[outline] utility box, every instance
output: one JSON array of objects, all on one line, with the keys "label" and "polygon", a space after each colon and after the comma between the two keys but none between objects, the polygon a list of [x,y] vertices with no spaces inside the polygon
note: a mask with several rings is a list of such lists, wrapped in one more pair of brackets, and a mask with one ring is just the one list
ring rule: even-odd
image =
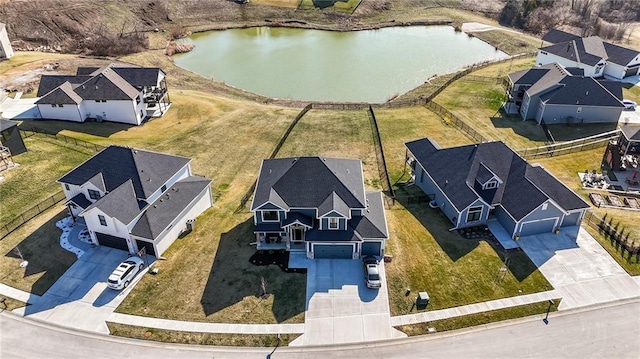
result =
[{"label": "utility box", "polygon": [[190,219],[186,221],[186,231],[188,232],[192,232],[195,228],[195,221],[194,219]]},{"label": "utility box", "polygon": [[416,305],[417,309],[425,309],[428,305],[430,300],[429,296],[427,292],[419,292],[419,293],[416,299]]}]

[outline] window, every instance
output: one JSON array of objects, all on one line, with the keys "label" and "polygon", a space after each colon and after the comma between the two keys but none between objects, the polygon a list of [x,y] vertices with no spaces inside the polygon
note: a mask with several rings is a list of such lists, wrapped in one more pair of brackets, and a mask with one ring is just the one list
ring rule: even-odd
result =
[{"label": "window", "polygon": [[582,109],[582,107],[578,107],[576,112],[579,113],[581,113]]},{"label": "window", "polygon": [[96,200],[100,198],[101,197],[100,192],[93,190],[89,189],[88,192],[90,198]]},{"label": "window", "polygon": [[167,188],[166,184],[161,187],[161,192],[165,192],[167,189]]},{"label": "window", "polygon": [[548,203],[544,203],[541,208],[542,211],[543,209],[543,211],[547,209],[548,205]]},{"label": "window", "polygon": [[544,51],[541,51],[541,54],[546,55],[548,55],[548,53]]},{"label": "window", "polygon": [[141,100],[140,101],[140,97],[136,97],[136,103],[139,104]]},{"label": "window", "polygon": [[471,207],[468,212],[467,218],[467,222],[479,221],[482,213],[482,207]]},{"label": "window", "polygon": [[64,185],[66,190],[69,191],[70,189],[69,185],[65,183],[65,185]]},{"label": "window", "polygon": [[107,226],[106,220],[104,216],[100,215],[98,215],[98,217],[99,221],[102,226]]},{"label": "window", "polygon": [[493,189],[497,187],[497,181],[491,181],[487,183],[486,182],[485,189]]},{"label": "window", "polygon": [[65,106],[63,104],[59,104],[58,103],[57,107],[61,108]]},{"label": "window", "polygon": [[56,106],[56,104],[51,104],[51,107],[55,108]]},{"label": "window", "polygon": [[338,229],[339,227],[339,219],[337,218],[329,218],[329,229]]},{"label": "window", "polygon": [[106,100],[95,100],[95,102],[100,103],[105,103],[108,101]]},{"label": "window", "polygon": [[278,211],[262,211],[262,217],[263,221],[278,221],[279,219]]}]

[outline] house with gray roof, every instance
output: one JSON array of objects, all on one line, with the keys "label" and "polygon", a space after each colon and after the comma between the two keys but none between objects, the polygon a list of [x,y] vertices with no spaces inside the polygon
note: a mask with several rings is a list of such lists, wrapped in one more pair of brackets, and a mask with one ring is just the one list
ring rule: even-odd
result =
[{"label": "house with gray roof", "polygon": [[188,230],[193,220],[213,204],[210,186],[211,180],[193,175],[190,167],[191,159],[183,157],[119,146],[109,146],[63,176],[58,181],[62,186],[67,200],[66,204],[73,219],[85,223],[94,243],[124,250],[135,254],[144,247],[147,254],[159,256],[184,232]]},{"label": "house with gray roof", "polygon": [[290,158],[266,159],[262,162],[251,206],[254,218],[256,240],[258,249],[282,249],[305,252],[308,258],[328,258],[355,259],[365,255],[383,256],[388,232],[381,191],[365,191],[362,164],[361,160],[312,157]]},{"label": "house with gray roof", "polygon": [[514,104],[523,120],[535,119],[539,125],[543,122],[549,124],[572,123],[617,123],[624,108],[622,102],[622,86],[620,82],[582,76],[583,70],[578,68],[566,68],[556,62],[542,66],[515,72],[508,75],[507,95],[509,103]]},{"label": "house with gray roof", "polygon": [[551,44],[550,45],[539,48],[535,65],[540,66],[553,63],[558,63],[565,67],[575,67],[583,69],[585,76],[594,77],[601,77],[606,75],[616,79],[622,79],[626,77],[638,75],[640,70],[640,51],[620,46],[604,41],[599,36],[582,37],[555,29],[544,35],[543,40]]},{"label": "house with gray roof", "polygon": [[108,121],[139,125],[146,119],[152,117],[160,117],[168,110],[171,104],[167,90],[165,74],[160,68],[121,67],[112,64],[105,67],[79,67],[75,75],[42,75],[38,89],[36,104],[42,118],[82,122],[92,119],[99,121]]},{"label": "house with gray roof", "polygon": [[0,59],[8,59],[14,56],[14,52],[9,38],[7,33],[6,24],[0,22]]},{"label": "house with gray roof", "polygon": [[407,163],[411,164],[413,183],[432,199],[430,205],[439,208],[453,225],[451,230],[488,224],[491,229],[496,223],[512,238],[556,231],[564,227],[580,225],[582,218],[590,206],[575,193],[542,167],[537,165],[531,165],[501,141],[475,144],[443,149],[431,139],[426,138],[406,143],[407,153]]}]

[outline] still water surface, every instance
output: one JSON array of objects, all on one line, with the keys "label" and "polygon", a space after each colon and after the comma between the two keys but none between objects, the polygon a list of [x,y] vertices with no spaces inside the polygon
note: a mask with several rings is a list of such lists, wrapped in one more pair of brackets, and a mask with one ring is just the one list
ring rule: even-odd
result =
[{"label": "still water surface", "polygon": [[454,31],[451,26],[417,26],[413,27],[395,27],[363,31],[337,32],[302,29],[264,27],[207,32],[195,34],[184,40],[197,46],[193,51],[173,56],[177,65],[206,77],[268,97],[302,100],[381,103],[396,95],[402,94],[423,83],[433,75],[454,72],[466,66],[487,60],[508,57],[505,53],[482,41]]}]

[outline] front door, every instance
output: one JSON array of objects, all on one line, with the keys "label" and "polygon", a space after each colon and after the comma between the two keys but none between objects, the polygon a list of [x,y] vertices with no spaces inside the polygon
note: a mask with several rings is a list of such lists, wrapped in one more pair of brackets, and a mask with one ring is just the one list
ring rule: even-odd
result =
[{"label": "front door", "polygon": [[304,230],[301,228],[294,228],[293,231],[293,236],[292,240],[295,241],[303,241],[304,239]]}]

